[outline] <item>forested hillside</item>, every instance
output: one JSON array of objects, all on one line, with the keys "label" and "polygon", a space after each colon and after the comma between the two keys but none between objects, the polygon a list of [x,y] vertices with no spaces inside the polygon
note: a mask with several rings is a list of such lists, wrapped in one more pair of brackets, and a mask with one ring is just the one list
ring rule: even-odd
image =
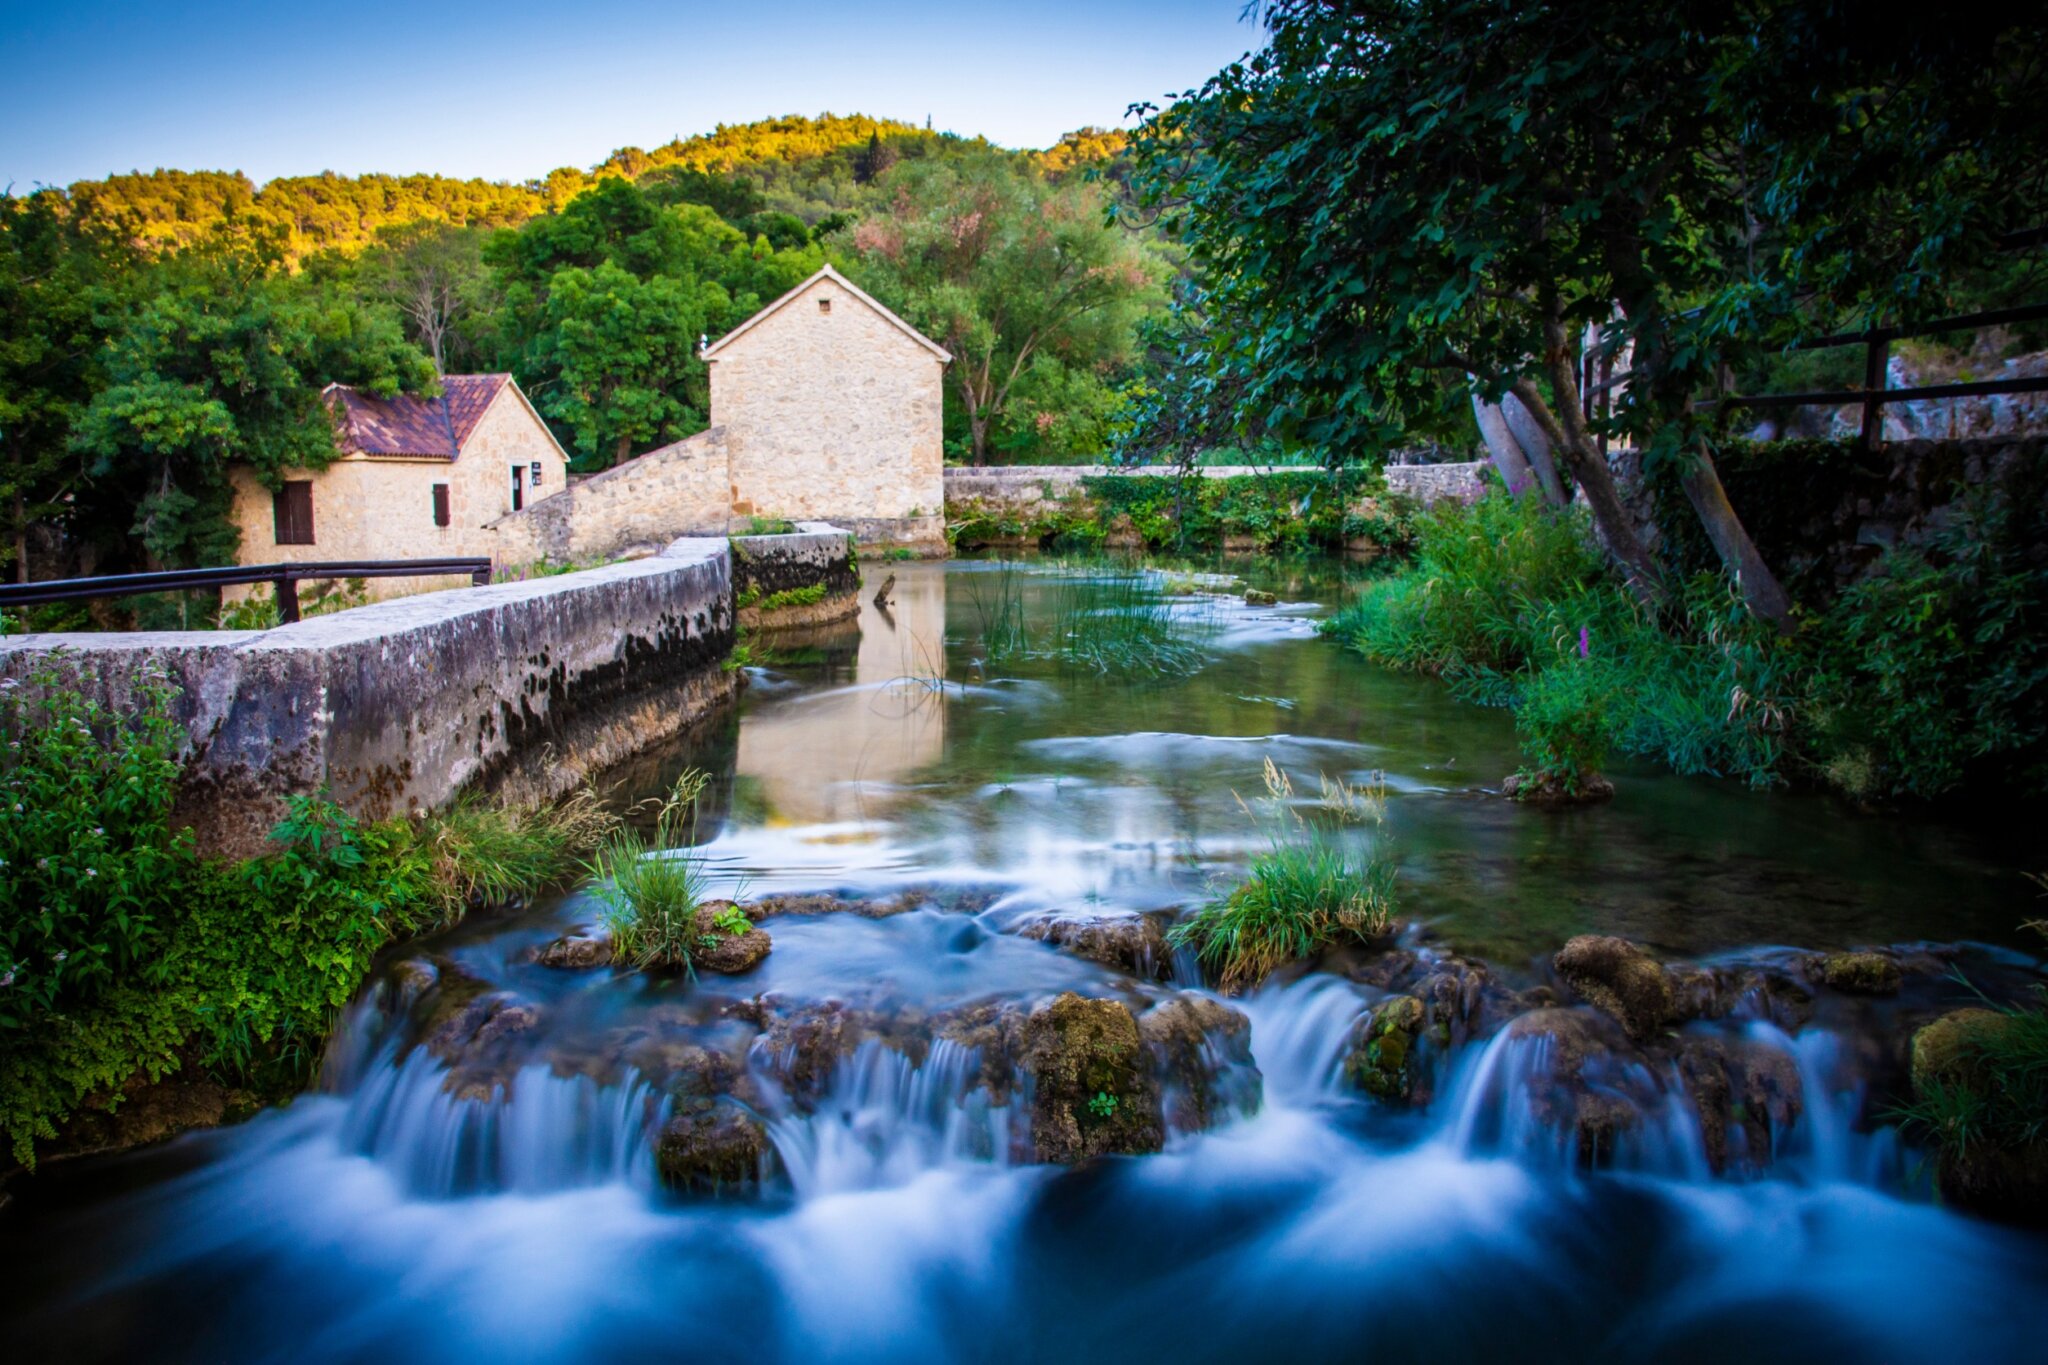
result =
[{"label": "forested hillside", "polygon": [[332,435],[316,394],[335,380],[387,392],[433,390],[439,373],[512,371],[582,470],[597,469],[703,428],[709,401],[698,339],[723,333],[829,260],[955,352],[946,410],[949,454],[978,461],[1098,459],[1141,378],[1143,325],[1164,307],[1173,265],[1161,236],[1111,221],[1123,191],[1123,133],[1081,129],[1044,152],[1016,151],[887,119],[827,115],[722,127],[649,150],[622,148],[588,171],[568,167],[516,186],[427,175],[304,176],[257,186],[239,172],[153,170],[0,199],[0,523],[0,569],[9,576],[221,563],[236,553],[226,514],[229,465],[248,462],[267,478],[333,458]]}]

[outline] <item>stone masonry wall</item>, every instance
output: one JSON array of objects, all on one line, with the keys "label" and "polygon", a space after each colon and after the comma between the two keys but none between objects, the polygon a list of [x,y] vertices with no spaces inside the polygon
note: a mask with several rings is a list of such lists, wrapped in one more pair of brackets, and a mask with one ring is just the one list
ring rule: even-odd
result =
[{"label": "stone masonry wall", "polygon": [[[347,457],[318,472],[294,471],[286,476],[313,482],[314,544],[277,545],[271,494],[244,465],[233,469],[233,518],[241,536],[240,561],[245,564],[495,555],[496,538],[486,525],[511,511],[511,466],[543,466],[538,496],[545,500],[566,485],[566,461],[548,433],[508,384],[492,403],[457,460]],[[367,579],[369,597],[383,599],[466,584],[467,578]],[[437,483],[450,486],[450,525],[435,526],[432,489]],[[260,585],[225,589],[228,600],[271,591]]]},{"label": "stone masonry wall", "polygon": [[[736,537],[732,538],[733,580],[738,623],[747,628],[772,628],[842,619],[857,613],[861,579],[855,558],[853,538],[846,530],[824,523],[806,522],[793,534]],[[809,601],[788,601],[796,595],[810,596]]]},{"label": "stone masonry wall", "polygon": [[709,358],[712,420],[727,428],[731,445],[731,498],[734,517],[828,518],[843,526],[848,520],[921,518],[937,515],[944,499],[941,403],[943,367],[940,361],[830,277],[819,277],[802,294]]},{"label": "stone masonry wall", "polygon": [[48,671],[119,709],[132,709],[136,674],[146,668],[164,672],[179,686],[178,715],[190,738],[179,818],[193,826],[203,846],[234,856],[258,852],[289,795],[324,790],[364,819],[439,807],[467,788],[529,802],[560,796],[602,769],[706,716],[737,684],[720,666],[735,639],[729,548],[721,539],[678,541],[656,557],[522,583],[440,592],[318,617],[269,631],[17,636],[0,639],[0,675],[30,684]]},{"label": "stone masonry wall", "polygon": [[714,428],[646,453],[489,523],[490,553],[500,566],[531,564],[544,559],[557,563],[601,560],[660,545],[681,536],[724,535],[728,528],[728,442],[725,428]]},{"label": "stone masonry wall", "polygon": [[[998,467],[955,467],[944,470],[944,486],[948,503],[975,499],[990,507],[1025,511],[1047,502],[1059,502],[1074,493],[1086,479],[1105,477],[1171,477],[1179,472],[1176,466],[1006,466]],[[1389,491],[1416,499],[1426,505],[1449,498],[1469,498],[1477,495],[1485,461],[1431,465],[1389,465],[1384,469]],[[1231,478],[1300,471],[1284,467],[1206,466],[1192,471],[1204,478]]]}]

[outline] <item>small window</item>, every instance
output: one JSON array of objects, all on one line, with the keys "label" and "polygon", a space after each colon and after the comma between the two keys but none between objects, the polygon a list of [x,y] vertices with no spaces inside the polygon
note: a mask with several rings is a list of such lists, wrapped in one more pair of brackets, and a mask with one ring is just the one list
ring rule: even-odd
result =
[{"label": "small window", "polygon": [[287,481],[273,496],[274,538],[277,545],[311,545],[315,543],[311,481]]},{"label": "small window", "polygon": [[537,488],[541,486],[543,469],[542,462],[535,461],[530,464],[530,472],[529,483],[530,487]]},{"label": "small window", "polygon": [[433,484],[432,489],[432,500],[434,523],[436,527],[447,527],[451,524],[450,489],[449,484]]},{"label": "small window", "polygon": [[522,465],[511,465],[511,510],[515,512],[522,510],[524,505],[524,489],[523,478],[525,471]]},{"label": "small window", "polygon": [[831,300],[828,298],[822,298],[818,300],[818,306],[820,314],[829,314],[831,310]]}]

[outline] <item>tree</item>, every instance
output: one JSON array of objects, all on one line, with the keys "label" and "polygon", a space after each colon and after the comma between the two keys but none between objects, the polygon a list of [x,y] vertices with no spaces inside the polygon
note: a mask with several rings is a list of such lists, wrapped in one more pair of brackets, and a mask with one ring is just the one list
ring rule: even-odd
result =
[{"label": "tree", "polygon": [[357,268],[367,290],[396,307],[410,325],[411,338],[429,353],[437,373],[447,374],[449,348],[459,323],[482,305],[488,278],[482,255],[482,232],[421,221],[379,230],[377,244],[366,251]]},{"label": "tree", "polygon": [[107,332],[106,318],[115,308],[130,255],[113,232],[65,211],[59,195],[45,190],[24,198],[0,194],[0,516],[6,517],[7,537],[0,545],[0,565],[10,565],[16,581],[30,580],[29,528],[61,516],[83,473],[83,464],[67,443],[72,419],[92,398]]},{"label": "tree", "polygon": [[432,363],[404,340],[396,319],[346,296],[300,284],[284,273],[282,236],[274,232],[223,234],[152,266],[135,303],[119,318],[105,352],[105,384],[73,421],[71,446],[86,459],[85,524],[129,538],[137,559],[152,569],[233,562],[237,536],[230,519],[231,465],[245,463],[268,486],[277,486],[289,469],[321,469],[336,456],[334,419],[320,398],[326,382],[351,382],[380,395],[433,389]]},{"label": "tree", "polygon": [[[1757,0],[1732,7],[1688,0],[1649,9],[1612,0],[1281,0],[1267,8],[1270,44],[1154,117],[1136,144],[1143,197],[1185,233],[1207,285],[1207,304],[1230,341],[1207,356],[1269,424],[1339,453],[1385,439],[1433,372],[1461,373],[1487,402],[1512,392],[1563,457],[1624,576],[1654,601],[1658,574],[1621,503],[1596,441],[1603,432],[1638,444],[1649,472],[1672,471],[1754,612],[1783,622],[1791,605],[1730,506],[1711,457],[1712,423],[1693,403],[1719,391],[1726,365],[1814,324],[1816,288],[1892,297],[1924,283],[1963,206],[1991,196],[1937,192],[1931,214],[1910,191],[1917,157],[1932,157],[1922,186],[1990,186],[2017,147],[2034,145],[2029,110],[2038,108],[2040,27],[1998,18],[1961,21],[1969,37],[1903,44],[1831,0]],[[1591,326],[1633,358],[1626,395],[1604,428],[1590,419],[1574,366],[1577,339]],[[1886,276],[1872,247],[1885,237],[1928,244],[1915,269]],[[1982,97],[1970,68],[2031,97]],[[1914,21],[1921,31],[1957,22],[1942,14]]]},{"label": "tree", "polygon": [[849,233],[860,276],[882,299],[953,352],[948,388],[959,409],[975,464],[984,464],[1014,392],[1036,358],[1043,355],[1067,367],[1100,370],[1131,358],[1137,319],[1162,300],[1162,267],[1138,239],[1109,223],[1101,188],[1083,182],[1056,187],[1004,156],[984,156],[904,161],[886,176],[884,204]]},{"label": "tree", "polygon": [[577,450],[601,464],[626,459],[635,446],[647,447],[701,429],[704,419],[702,392],[705,368],[695,349],[709,318],[728,304],[724,290],[716,283],[657,276],[643,282],[609,261],[590,270],[570,267],[552,277],[547,306],[548,348],[558,378],[541,400],[546,413],[571,427]]}]

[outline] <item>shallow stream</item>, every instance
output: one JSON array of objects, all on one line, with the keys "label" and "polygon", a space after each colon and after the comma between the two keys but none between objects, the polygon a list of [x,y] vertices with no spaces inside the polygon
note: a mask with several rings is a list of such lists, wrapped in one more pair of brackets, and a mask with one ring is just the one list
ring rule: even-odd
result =
[{"label": "shallow stream", "polygon": [[[1388,1107],[1359,1094],[1342,1073],[1360,1018],[1392,988],[1369,954],[1343,955],[1230,1003],[1250,1020],[1237,1051],[1212,1036],[1203,1123],[1167,1104],[1165,1151],[1068,1167],[1030,1162],[1031,1084],[999,1070],[970,1024],[1071,991],[1146,1013],[1203,988],[1185,953],[1109,965],[1028,937],[1033,924],[1175,912],[1227,885],[1261,841],[1246,812],[1268,758],[1302,791],[1384,775],[1387,851],[1399,860],[1400,949],[1417,965],[1483,962],[1498,998],[1554,985],[1547,959],[1572,934],[1619,933],[1675,963],[1793,965],[1802,951],[1935,942],[1948,969],[2008,992],[2041,975],[2017,928],[2031,908],[2023,831],[1853,814],[1834,801],[1621,767],[1612,805],[1557,813],[1519,808],[1490,793],[1517,762],[1509,717],[1452,702],[1438,683],[1379,672],[1313,635],[1344,586],[1335,566],[1244,566],[1277,607],[1155,575],[1196,650],[1156,678],[988,647],[989,623],[1013,601],[1029,622],[1059,617],[1076,570],[894,564],[894,599],[851,628],[777,640],[731,722],[636,765],[623,780],[652,794],[688,765],[710,770],[700,849],[726,894],[781,900],[768,960],[746,976],[672,979],[538,966],[533,950],[596,919],[587,890],[406,946],[339,1024],[320,1091],[237,1127],[46,1173],[0,1219],[0,1322],[9,1360],[961,1361],[1226,1360],[2038,1360],[2048,1335],[2048,1240],[1964,1218],[1932,1204],[1921,1159],[1886,1125],[1870,1054],[1893,1011],[1968,998],[1961,979],[1927,978],[1893,1001],[1818,998],[1790,1019],[1764,1004],[1686,1026],[1716,1044],[1778,1058],[1798,1120],[1716,1163],[1682,1085],[1644,1063],[1595,1077],[1632,1115],[1593,1169],[1537,1101],[1558,1040],[1477,1025],[1431,1055],[1427,1104]],[[757,1179],[714,1195],[663,1188],[654,1137],[693,1095],[687,1077],[719,1070],[767,1137]],[[441,1047],[458,993],[502,1003],[457,1047]]]}]

